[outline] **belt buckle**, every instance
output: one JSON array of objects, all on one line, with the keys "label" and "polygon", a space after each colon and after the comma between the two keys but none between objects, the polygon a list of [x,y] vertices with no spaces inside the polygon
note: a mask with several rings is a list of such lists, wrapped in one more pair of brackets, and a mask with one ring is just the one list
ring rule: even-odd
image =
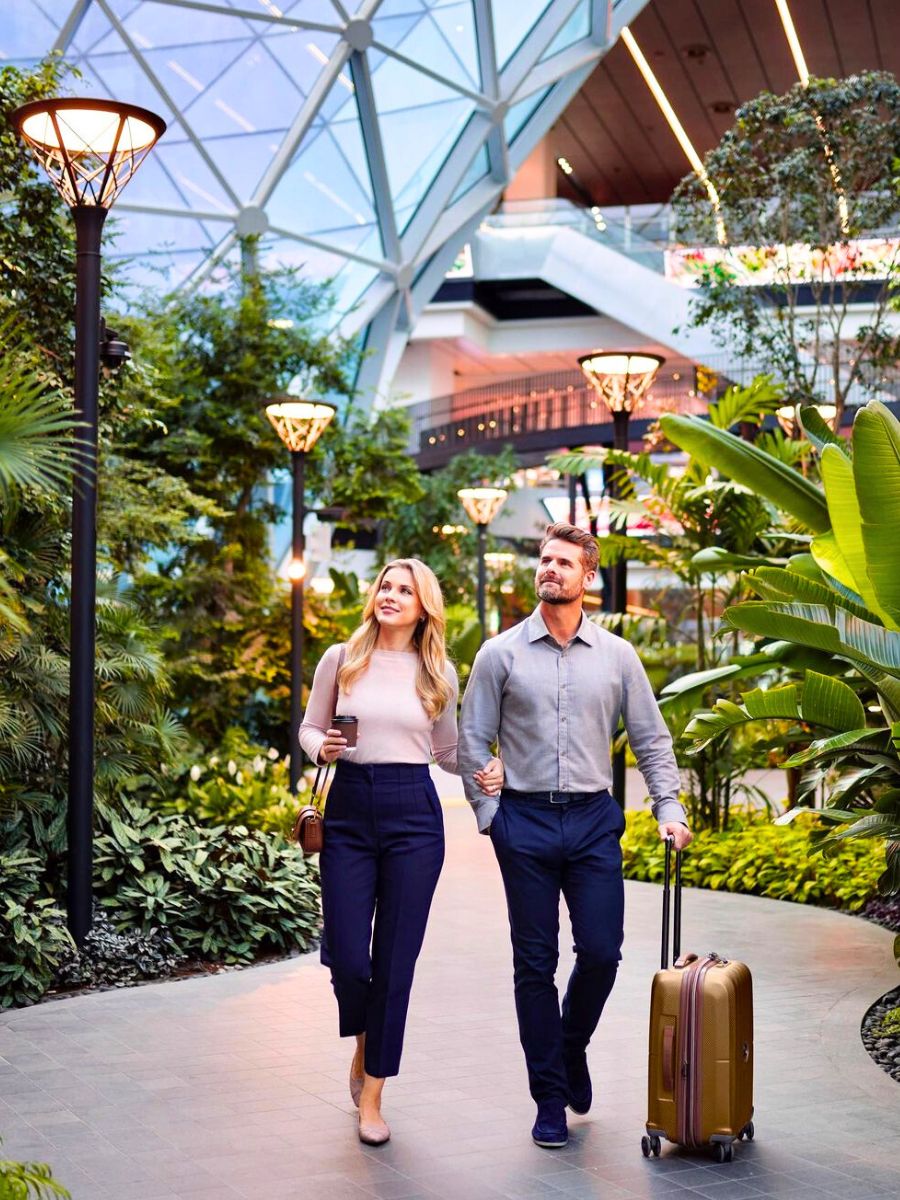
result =
[{"label": "belt buckle", "polygon": [[567,793],[551,790],[549,793],[549,802],[553,805],[565,805],[568,803],[568,799],[555,799],[556,796],[567,796]]}]

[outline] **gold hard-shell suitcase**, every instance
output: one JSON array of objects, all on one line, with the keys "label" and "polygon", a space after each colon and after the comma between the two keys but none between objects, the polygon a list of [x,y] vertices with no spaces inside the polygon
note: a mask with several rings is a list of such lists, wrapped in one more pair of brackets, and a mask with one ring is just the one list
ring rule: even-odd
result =
[{"label": "gold hard-shell suitcase", "polygon": [[715,953],[680,955],[681,927],[681,853],[676,853],[674,901],[673,966],[668,967],[672,838],[666,841],[661,968],[654,976],[651,993],[648,1096],[648,1118],[641,1148],[646,1157],[659,1155],[663,1138],[687,1148],[713,1147],[718,1162],[731,1161],[734,1139],[753,1138],[753,1012],[751,972],[744,963],[726,960]]}]

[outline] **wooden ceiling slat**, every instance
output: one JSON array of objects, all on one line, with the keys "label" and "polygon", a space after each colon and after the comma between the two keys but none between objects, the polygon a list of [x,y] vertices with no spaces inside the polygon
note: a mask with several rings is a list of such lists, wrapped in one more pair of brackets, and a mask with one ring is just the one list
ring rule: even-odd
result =
[{"label": "wooden ceiling slat", "polygon": [[[713,105],[745,102],[765,90],[784,92],[797,82],[797,73],[774,0],[653,0],[634,21],[632,30],[699,154],[704,155],[733,123],[731,112],[714,112]],[[557,125],[554,144],[576,165],[579,180],[598,204],[665,202],[690,166],[624,45],[619,42],[600,63]],[[790,9],[812,74],[838,76],[868,69],[891,69],[900,76],[900,0],[790,0]],[[710,52],[699,61],[684,54],[685,46],[710,45]],[[560,194],[578,197],[560,180]]]}]

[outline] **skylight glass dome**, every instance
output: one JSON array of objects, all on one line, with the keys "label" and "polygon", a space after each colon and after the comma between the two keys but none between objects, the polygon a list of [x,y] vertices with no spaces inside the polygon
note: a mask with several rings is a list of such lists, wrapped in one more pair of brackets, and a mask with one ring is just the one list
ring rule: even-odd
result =
[{"label": "skylight glass dome", "polygon": [[297,265],[313,279],[331,279],[343,333],[365,333],[371,353],[364,361],[361,387],[377,391],[390,379],[412,322],[434,293],[462,243],[616,37],[647,0],[364,0],[17,0],[2,0],[0,59],[25,67],[55,48],[82,73],[67,86],[72,93],[110,97],[140,105],[162,115],[169,129],[116,209],[121,253],[127,249],[131,281],[161,288],[199,286],[238,253],[241,235],[258,234],[260,263]]}]

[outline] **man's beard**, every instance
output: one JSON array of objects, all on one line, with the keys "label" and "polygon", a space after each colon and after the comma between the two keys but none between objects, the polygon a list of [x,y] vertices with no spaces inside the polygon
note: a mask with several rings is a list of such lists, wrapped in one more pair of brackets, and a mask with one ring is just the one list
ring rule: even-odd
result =
[{"label": "man's beard", "polygon": [[[538,598],[543,602],[552,605],[560,605],[570,603],[575,598],[575,594],[568,594],[561,584],[544,582],[538,585],[537,592]],[[555,589],[548,594],[544,594],[548,589]]]}]

